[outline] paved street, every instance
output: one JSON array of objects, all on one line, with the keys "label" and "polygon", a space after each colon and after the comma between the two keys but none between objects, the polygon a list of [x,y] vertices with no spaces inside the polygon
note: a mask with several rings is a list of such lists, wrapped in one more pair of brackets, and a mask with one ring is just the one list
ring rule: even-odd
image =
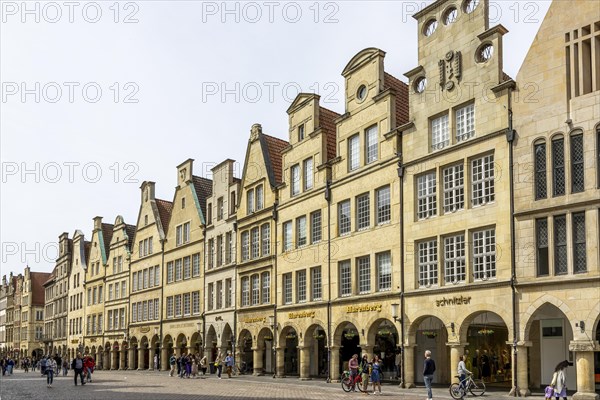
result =
[{"label": "paved street", "polygon": [[[38,372],[26,374],[17,370],[12,376],[5,376],[0,381],[0,400],[55,399],[59,400],[74,399],[108,400],[201,399],[306,399],[331,400],[338,399],[365,398],[363,393],[344,393],[339,383],[328,384],[322,381],[300,381],[295,378],[274,379],[270,377],[241,376],[230,379],[224,378],[220,380],[213,376],[196,379],[180,379],[176,377],[169,377],[167,372],[109,371],[98,371],[93,374],[94,383],[74,387],[72,371],[67,377],[56,377],[52,388],[47,388],[45,379]],[[423,400],[426,396],[424,387],[407,390],[399,389],[396,384],[386,384],[382,386],[383,397]],[[486,400],[503,399],[507,398],[507,390],[493,390],[482,397]],[[434,399],[450,399],[447,389],[442,387],[434,389]],[[539,399],[543,396],[541,392],[535,396]]]}]

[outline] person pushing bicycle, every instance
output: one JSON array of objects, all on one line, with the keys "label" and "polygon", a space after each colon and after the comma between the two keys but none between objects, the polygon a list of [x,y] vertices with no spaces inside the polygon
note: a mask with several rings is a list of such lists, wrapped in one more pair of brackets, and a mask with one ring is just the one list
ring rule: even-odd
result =
[{"label": "person pushing bicycle", "polygon": [[471,374],[471,372],[470,371],[466,369],[466,366],[464,361],[464,357],[462,354],[459,358],[458,369],[459,381],[462,388],[466,391],[465,383],[467,374]]}]

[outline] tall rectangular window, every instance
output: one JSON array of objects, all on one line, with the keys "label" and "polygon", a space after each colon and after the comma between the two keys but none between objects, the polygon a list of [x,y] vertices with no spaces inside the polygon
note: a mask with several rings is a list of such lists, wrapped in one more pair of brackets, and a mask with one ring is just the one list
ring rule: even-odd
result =
[{"label": "tall rectangular window", "polygon": [[198,291],[194,291],[196,292],[192,292],[192,313],[195,315],[200,314],[200,292]]},{"label": "tall rectangular window", "polygon": [[346,200],[338,203],[338,232],[340,236],[342,235],[349,234],[351,230],[350,207],[350,200]]},{"label": "tall rectangular window", "polygon": [[183,294],[183,310],[184,316],[188,316],[191,315],[191,298],[190,293],[187,293]]},{"label": "tall rectangular window", "polygon": [[436,239],[430,241],[422,242],[418,244],[419,254],[419,287],[427,287],[438,284],[438,266],[437,243]]},{"label": "tall rectangular window", "polygon": [[263,272],[261,276],[262,278],[262,303],[265,304],[269,304],[270,302],[270,273],[268,272]]},{"label": "tall rectangular window", "polygon": [[245,261],[249,259],[249,249],[250,235],[249,231],[244,231],[246,232],[242,232],[241,237],[242,244],[241,249],[241,253],[242,261]]},{"label": "tall rectangular window", "polygon": [[291,304],[292,302],[292,273],[288,273],[283,275],[283,285],[284,293],[283,303],[286,304]]},{"label": "tall rectangular window", "polygon": [[174,303],[172,295],[171,297],[167,297],[167,301],[166,305],[167,311],[166,309],[167,318],[173,318],[174,312]]},{"label": "tall rectangular window", "polygon": [[176,295],[175,298],[175,315],[176,317],[180,317],[182,314],[181,295]]},{"label": "tall rectangular window", "polygon": [[224,202],[223,197],[219,197],[217,200],[217,221],[219,221],[223,219],[224,215]]},{"label": "tall rectangular window", "polygon": [[548,252],[549,248],[548,241],[548,225],[547,218],[541,218],[535,220],[536,236],[536,253],[537,275],[540,276],[549,276],[549,256]]},{"label": "tall rectangular window", "polygon": [[302,216],[296,219],[296,246],[299,247],[306,245],[307,241],[306,218],[306,216]]},{"label": "tall rectangular window", "polygon": [[148,288],[149,279],[148,274],[148,269],[144,269],[143,272],[143,288],[146,289]]},{"label": "tall rectangular window", "polygon": [[348,170],[351,171],[356,170],[359,166],[360,161],[359,150],[359,135],[357,134],[348,139]]},{"label": "tall rectangular window", "polygon": [[585,218],[585,212],[572,213],[573,244],[573,254],[574,258],[573,267],[573,272],[576,273],[587,272],[586,257],[586,241]]},{"label": "tall rectangular window", "polygon": [[154,320],[154,312],[153,301],[151,300],[149,301],[148,314],[148,319],[150,320]]},{"label": "tall rectangular window", "polygon": [[213,310],[214,306],[214,283],[212,282],[210,283],[208,283],[207,290],[207,309],[209,310]]},{"label": "tall rectangular window", "polygon": [[132,291],[135,292],[138,290],[137,281],[137,272],[134,272],[133,275],[132,280],[133,288],[132,286]]},{"label": "tall rectangular window", "polygon": [[175,261],[175,280],[178,281],[182,280],[182,260],[180,259],[176,260]]},{"label": "tall rectangular window", "polygon": [[217,241],[216,260],[217,266],[219,266],[223,265],[223,235],[219,235],[218,237],[217,235]]},{"label": "tall rectangular window", "polygon": [[[109,331],[113,330],[113,310],[109,310],[108,313],[108,325],[107,330],[109,330]],[[133,311],[134,313],[137,311]]]},{"label": "tall rectangular window", "polygon": [[150,267],[149,270],[149,287],[154,287],[154,267]]},{"label": "tall rectangular window", "polygon": [[176,227],[176,246],[179,246],[183,244],[183,227],[184,226],[180,225]]},{"label": "tall rectangular window", "polygon": [[453,166],[443,169],[444,187],[444,213],[451,213],[464,208],[464,168],[462,164]]},{"label": "tall rectangular window", "polygon": [[[167,283],[172,283],[174,280],[174,264],[171,260],[170,262],[167,262]],[[134,278],[135,280],[135,275]]]},{"label": "tall rectangular window", "polygon": [[369,228],[370,224],[370,202],[369,193],[365,193],[356,197],[356,203],[357,225],[357,229],[360,230],[364,229]]},{"label": "tall rectangular window", "polygon": [[535,172],[535,196],[536,200],[547,198],[546,166],[546,143],[544,142],[535,145],[534,150]]},{"label": "tall rectangular window", "polygon": [[464,234],[444,238],[444,282],[455,284],[465,282],[466,278],[466,262],[465,239]]},{"label": "tall rectangular window", "polygon": [[[132,305],[132,314],[131,318],[132,322],[137,322],[137,305],[138,304],[134,303]],[[109,311],[109,314],[109,330],[113,329],[110,326],[112,324],[110,321],[111,315]]]},{"label": "tall rectangular window", "polygon": [[377,285],[378,291],[387,291],[391,290],[392,282],[391,254],[389,251],[388,251],[376,255],[377,271]]},{"label": "tall rectangular window", "polygon": [[260,228],[256,227],[251,229],[251,255],[253,259],[259,258],[260,254],[260,234],[259,229]]},{"label": "tall rectangular window", "polygon": [[567,274],[568,270],[567,255],[567,238],[566,215],[559,215],[554,217],[554,260],[555,274],[558,275]]},{"label": "tall rectangular window", "polygon": [[583,192],[584,190],[584,155],[583,138],[583,134],[579,134],[570,136],[571,148],[571,173],[572,189],[572,193]]},{"label": "tall rectangular window", "polygon": [[474,279],[479,280],[484,280],[496,277],[496,242],[495,229],[473,232],[473,255]]},{"label": "tall rectangular window", "polygon": [[121,284],[121,298],[125,298],[127,297],[126,288],[126,281],[122,281]]},{"label": "tall rectangular window", "polygon": [[216,309],[220,309],[223,308],[223,281],[217,281],[216,298]]},{"label": "tall rectangular window", "polygon": [[207,257],[208,255],[208,268],[211,269],[214,267],[214,258],[215,252],[214,239],[212,238],[208,240],[207,253],[208,251]]},{"label": "tall rectangular window", "polygon": [[109,284],[108,289],[109,297],[108,295],[108,300],[113,300],[113,285],[111,284]]},{"label": "tall rectangular window", "polygon": [[376,196],[377,218],[377,225],[389,223],[391,219],[391,205],[390,186],[386,186],[376,190]]},{"label": "tall rectangular window", "polygon": [[247,191],[247,213],[250,214],[254,212],[254,189],[251,189]]},{"label": "tall rectangular window", "polygon": [[322,299],[322,286],[321,267],[320,266],[311,268],[311,301],[317,301]]},{"label": "tall rectangular window", "polygon": [[318,210],[310,214],[311,222],[311,243],[316,243],[320,242],[322,237],[321,214],[321,210]]},{"label": "tall rectangular window", "polygon": [[225,260],[225,264],[230,264],[232,261],[232,249],[233,251],[232,244],[232,233],[227,231],[226,236],[226,245]]},{"label": "tall rectangular window", "polygon": [[366,130],[365,135],[365,160],[366,164],[376,161],[378,158],[378,129],[377,125],[373,125]]},{"label": "tall rectangular window", "polygon": [[486,203],[493,202],[495,198],[494,175],[494,155],[489,155],[472,161],[472,205],[474,206],[485,205]]},{"label": "tall rectangular window", "polygon": [[260,279],[258,274],[254,274],[251,278],[251,304],[254,305],[258,305],[260,300]]},{"label": "tall rectangular window", "polygon": [[307,190],[312,189],[313,185],[313,158],[309,158],[303,161],[303,174],[304,190]]},{"label": "tall rectangular window", "polygon": [[266,256],[270,254],[270,225],[271,224],[267,223],[261,226],[261,248],[262,256]]},{"label": "tall rectangular window", "polygon": [[256,192],[256,209],[257,211],[263,209],[264,205],[264,192],[263,185],[258,185],[255,190]]},{"label": "tall rectangular window", "polygon": [[232,306],[232,279],[228,277],[225,281],[225,307],[228,308]]},{"label": "tall rectangular window", "polygon": [[191,260],[190,256],[187,256],[183,258],[183,271],[184,279],[189,279],[191,276]]},{"label": "tall rectangular window", "polygon": [[298,141],[302,141],[304,139],[305,135],[305,126],[306,125],[302,124],[298,126],[298,132],[297,130],[298,137]]},{"label": "tall rectangular window", "polygon": [[192,256],[192,276],[195,277],[200,275],[200,255],[201,254],[197,253]]},{"label": "tall rectangular window", "polygon": [[369,256],[365,256],[357,258],[358,280],[358,289],[360,294],[369,293],[371,290],[371,279],[370,258]]},{"label": "tall rectangular window", "polygon": [[294,196],[299,194],[300,192],[300,167],[299,165],[295,165],[291,167],[291,195]]},{"label": "tall rectangular window", "polygon": [[432,151],[438,150],[443,148],[449,145],[449,127],[448,116],[447,114],[431,120],[431,147]]},{"label": "tall rectangular window", "polygon": [[456,141],[457,143],[468,139],[475,136],[475,123],[474,104],[470,104],[466,106],[458,109],[457,109],[455,113],[456,127]]},{"label": "tall rectangular window", "polygon": [[564,139],[562,137],[552,140],[552,152],[553,192],[553,196],[559,196],[565,194],[565,175],[564,152]]},{"label": "tall rectangular window", "polygon": [[291,250],[292,246],[292,223],[293,222],[290,221],[283,223],[283,251],[286,251]]},{"label": "tall rectangular window", "polygon": [[306,270],[296,271],[296,281],[297,287],[296,285],[297,302],[300,303],[306,302],[306,284],[307,286],[306,277]]},{"label": "tall rectangular window", "polygon": [[417,178],[417,196],[418,204],[417,215],[418,219],[425,219],[437,215],[437,205],[436,192],[437,188],[436,181],[436,173],[435,171],[422,175]]},{"label": "tall rectangular window", "polygon": [[241,284],[242,306],[248,306],[250,303],[250,282],[249,277],[243,277],[241,280]]}]

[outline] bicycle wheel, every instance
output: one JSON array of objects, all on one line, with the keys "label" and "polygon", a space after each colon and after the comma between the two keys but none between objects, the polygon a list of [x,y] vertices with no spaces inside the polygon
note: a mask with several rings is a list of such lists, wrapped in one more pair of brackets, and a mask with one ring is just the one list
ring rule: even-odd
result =
[{"label": "bicycle wheel", "polygon": [[346,392],[350,392],[351,391],[353,386],[352,384],[352,380],[350,377],[342,375],[341,380],[342,389]]},{"label": "bicycle wheel", "polygon": [[480,396],[484,394],[486,390],[486,388],[485,383],[481,380],[471,380],[471,383],[469,387],[469,391],[475,396]]},{"label": "bicycle wheel", "polygon": [[453,399],[459,400],[463,398],[464,396],[464,391],[462,387],[461,387],[459,383],[454,383],[450,385],[449,390],[450,394]]}]

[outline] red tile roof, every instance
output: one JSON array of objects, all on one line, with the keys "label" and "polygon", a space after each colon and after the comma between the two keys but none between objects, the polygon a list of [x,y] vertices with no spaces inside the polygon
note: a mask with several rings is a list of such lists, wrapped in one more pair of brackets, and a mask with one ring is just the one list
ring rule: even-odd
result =
[{"label": "red tile roof", "polygon": [[340,114],[328,109],[323,107],[319,107],[320,118],[320,124],[327,138],[327,161],[331,160],[336,157],[337,153],[337,139],[335,119],[339,118]]},{"label": "red tile roof", "polygon": [[[43,284],[45,286],[53,282],[55,277],[55,270],[53,270],[52,274],[51,272],[48,278]],[[55,268],[56,270],[56,267]]]},{"label": "red tile roof", "polygon": [[408,85],[397,78],[388,73],[384,73],[384,90],[390,88],[396,91],[396,97],[395,104],[396,108],[395,112],[396,116],[396,126],[390,128],[393,129],[408,122],[409,116],[409,106],[408,89]]},{"label": "red tile roof", "polygon": [[267,145],[268,156],[269,158],[267,168],[271,168],[275,182],[271,182],[272,184],[277,185],[282,182],[282,150],[289,146],[289,142],[280,139],[275,137],[264,134],[262,134]]},{"label": "red tile roof", "polygon": [[171,214],[173,207],[173,203],[167,200],[155,199],[156,202],[163,231],[166,235]]},{"label": "red tile roof", "polygon": [[194,186],[203,216],[206,218],[206,208],[207,200],[212,194],[212,188],[213,184],[212,180],[205,178],[197,176],[192,176]]},{"label": "red tile roof", "polygon": [[51,274],[50,273],[34,272],[30,272],[31,285],[32,299],[32,305],[43,306],[45,302],[45,290],[43,285],[47,281]]}]

